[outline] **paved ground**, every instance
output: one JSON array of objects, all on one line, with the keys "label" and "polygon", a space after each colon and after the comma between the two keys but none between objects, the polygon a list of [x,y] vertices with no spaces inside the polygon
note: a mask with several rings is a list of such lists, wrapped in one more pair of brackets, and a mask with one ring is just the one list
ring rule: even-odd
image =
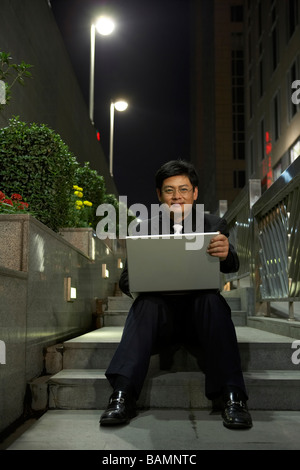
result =
[{"label": "paved ground", "polygon": [[125,455],[138,456],[141,450],[150,451],[150,457],[155,455],[155,451],[170,454],[170,450],[178,453],[193,455],[193,451],[208,450],[300,450],[299,434],[300,424],[300,411],[252,411],[254,426],[249,430],[229,430],[224,427],[219,413],[213,414],[209,411],[173,410],[149,410],[143,411],[127,425],[107,428],[99,426],[99,417],[102,411],[90,410],[53,410],[46,413],[29,427],[23,434],[16,436],[16,440],[7,444],[6,450],[95,450],[106,451],[103,456],[111,454],[111,458],[121,456],[120,451],[132,451]]}]

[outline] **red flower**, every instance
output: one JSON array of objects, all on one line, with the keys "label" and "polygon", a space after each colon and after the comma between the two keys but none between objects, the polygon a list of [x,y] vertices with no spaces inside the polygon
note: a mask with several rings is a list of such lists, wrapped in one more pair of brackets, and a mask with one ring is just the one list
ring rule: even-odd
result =
[{"label": "red flower", "polygon": [[[5,212],[14,213],[21,210],[22,211],[27,209],[29,205],[27,202],[22,201],[22,197],[21,195],[17,193],[12,193],[11,198],[7,198],[4,193],[0,190],[0,207],[2,204],[2,208],[1,213],[4,209]],[[9,207],[4,208],[3,205],[10,206],[13,208],[11,209],[7,208]]]},{"label": "red flower", "polygon": [[8,204],[12,206],[13,206],[13,201],[12,203],[11,199],[3,199],[2,202],[6,204]]},{"label": "red flower", "polygon": [[14,193],[11,195],[11,199],[14,200],[20,200],[20,201],[22,200],[22,196],[20,194]]},{"label": "red flower", "polygon": [[28,203],[24,202],[21,202],[19,206],[18,205],[18,209],[25,210],[23,209],[28,208]]}]

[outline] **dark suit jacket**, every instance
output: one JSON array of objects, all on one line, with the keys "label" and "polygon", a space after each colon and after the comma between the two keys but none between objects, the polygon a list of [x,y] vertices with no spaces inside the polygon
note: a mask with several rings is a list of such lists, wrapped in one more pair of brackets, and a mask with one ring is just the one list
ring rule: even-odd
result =
[{"label": "dark suit jacket", "polygon": [[[219,231],[228,237],[229,233],[226,220],[214,215],[208,214],[204,214],[204,232],[215,232]],[[226,260],[220,262],[220,271],[223,273],[237,272],[239,268],[239,260],[236,252],[233,246],[229,243],[229,252]],[[131,296],[129,288],[127,262],[126,262],[119,281],[119,285],[122,292],[129,296]],[[161,215],[154,218],[143,221],[139,225],[146,224],[148,232],[149,234],[151,227],[153,231],[153,227],[158,230],[156,233],[162,233],[161,224]],[[192,226],[194,232],[196,226],[195,217],[193,217],[193,221]],[[175,233],[171,224],[168,233]],[[193,209],[193,216],[195,212]],[[184,234],[184,227],[183,232]]]}]

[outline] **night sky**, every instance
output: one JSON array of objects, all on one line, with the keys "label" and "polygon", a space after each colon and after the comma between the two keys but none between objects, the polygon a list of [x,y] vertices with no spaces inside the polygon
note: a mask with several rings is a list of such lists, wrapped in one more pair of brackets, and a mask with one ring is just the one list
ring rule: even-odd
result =
[{"label": "night sky", "polygon": [[135,203],[151,204],[157,202],[154,180],[155,173],[159,166],[168,160],[180,158],[190,159],[190,125],[189,121],[190,107],[189,87],[190,81],[190,31],[189,0],[51,0],[52,9],[62,34],[88,108],[89,98],[90,52],[90,24],[103,13],[111,16],[115,19],[116,27],[112,35],[105,37],[96,34],[95,97],[94,119],[95,130],[100,130],[101,144],[108,162],[109,155],[110,101],[122,97],[129,102],[128,110],[122,113],[115,111],[114,130],[114,177],[119,194],[128,197],[128,206]]}]

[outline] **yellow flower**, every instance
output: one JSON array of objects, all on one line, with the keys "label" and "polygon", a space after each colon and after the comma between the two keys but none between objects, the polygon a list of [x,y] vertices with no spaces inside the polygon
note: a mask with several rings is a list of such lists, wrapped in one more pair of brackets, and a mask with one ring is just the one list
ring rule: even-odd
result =
[{"label": "yellow flower", "polygon": [[83,204],[87,206],[92,206],[93,204],[92,203],[88,201],[84,201]]},{"label": "yellow flower", "polygon": [[79,191],[75,191],[74,193],[76,196],[81,198],[82,196],[83,198],[83,193]]},{"label": "yellow flower", "polygon": [[82,208],[82,207],[77,205],[76,208],[77,210],[81,210]]},{"label": "yellow flower", "polygon": [[77,206],[81,207],[83,204],[83,202],[79,200],[75,201],[76,206]]},{"label": "yellow flower", "polygon": [[80,186],[74,185],[73,184],[73,189],[77,190],[78,191],[83,191],[83,188],[78,187]]}]

